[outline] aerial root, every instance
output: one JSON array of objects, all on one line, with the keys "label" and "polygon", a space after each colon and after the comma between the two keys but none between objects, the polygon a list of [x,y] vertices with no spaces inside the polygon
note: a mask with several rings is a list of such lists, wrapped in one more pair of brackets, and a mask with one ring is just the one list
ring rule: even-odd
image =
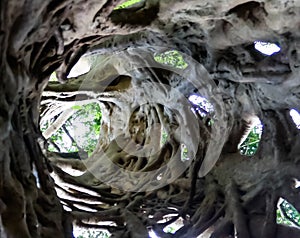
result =
[{"label": "aerial root", "polygon": [[231,220],[226,217],[224,217],[216,227],[214,231],[211,235],[210,238],[217,238],[228,237],[234,233],[234,226]]},{"label": "aerial root", "polygon": [[278,197],[273,191],[273,193],[268,195],[266,201],[266,215],[262,231],[261,238],[266,237],[276,237],[277,231],[276,214]]},{"label": "aerial root", "polygon": [[240,194],[239,194],[237,186],[234,181],[231,181],[227,186],[226,190],[227,194],[227,200],[229,212],[232,214],[232,217],[236,233],[237,238],[250,238],[250,236],[246,218],[246,215],[244,214],[243,207],[240,200]]}]

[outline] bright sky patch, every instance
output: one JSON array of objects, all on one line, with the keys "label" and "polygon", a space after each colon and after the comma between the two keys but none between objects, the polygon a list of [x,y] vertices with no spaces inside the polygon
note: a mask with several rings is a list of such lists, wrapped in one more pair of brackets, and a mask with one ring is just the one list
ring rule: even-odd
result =
[{"label": "bright sky patch", "polygon": [[67,77],[70,78],[79,76],[84,74],[90,71],[91,67],[90,62],[89,62],[87,57],[81,57],[78,62],[74,65]]},{"label": "bright sky patch", "polygon": [[291,109],[290,111],[290,115],[292,118],[297,128],[300,129],[300,115],[298,111],[294,109]]},{"label": "bright sky patch", "polygon": [[210,112],[213,112],[214,110],[213,105],[205,98],[199,95],[194,95],[196,94],[192,95],[188,98],[190,102],[191,102],[196,105],[197,105],[201,108],[205,110],[207,113],[201,112],[203,111],[199,111],[200,115],[203,117],[207,116],[205,115]]},{"label": "bright sky patch", "polygon": [[262,53],[266,55],[271,55],[280,51],[281,50],[279,46],[274,43],[258,41],[255,41],[254,43],[255,49]]}]

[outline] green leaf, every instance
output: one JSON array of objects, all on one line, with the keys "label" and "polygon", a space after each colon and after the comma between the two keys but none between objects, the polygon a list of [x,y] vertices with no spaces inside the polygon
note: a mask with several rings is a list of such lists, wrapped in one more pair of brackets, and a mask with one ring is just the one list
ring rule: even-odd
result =
[{"label": "green leaf", "polygon": [[142,0],[129,0],[121,4],[114,8],[114,10],[117,10],[127,8],[135,4],[140,2]]},{"label": "green leaf", "polygon": [[81,108],[83,107],[79,105],[76,105],[72,106],[72,109],[77,110],[83,109]]},{"label": "green leaf", "polygon": [[184,60],[183,56],[177,51],[175,50],[170,50],[172,51],[167,51],[163,53],[154,55],[154,60],[159,63],[171,66],[176,68],[183,69],[187,68],[188,66],[188,65]]},{"label": "green leaf", "polygon": [[261,131],[257,126],[253,128],[246,139],[241,145],[239,149],[241,154],[244,155],[249,156],[253,156],[256,152],[258,148],[261,137]]},{"label": "green leaf", "polygon": [[[100,131],[102,115],[100,107],[98,103],[90,103],[85,105],[75,105],[71,108],[77,110],[65,123],[64,125],[74,139],[76,143],[72,142],[69,137],[62,128],[59,128],[56,133],[51,136],[51,140],[60,148],[61,152],[76,152],[80,149],[82,149],[90,155],[94,150],[97,144]],[[82,129],[83,134],[81,134],[81,129],[78,134],[74,132],[75,128],[74,125],[79,122],[80,124],[80,128],[83,127]],[[48,150],[56,150],[53,146],[49,146]],[[47,124],[43,126],[48,126]]]}]

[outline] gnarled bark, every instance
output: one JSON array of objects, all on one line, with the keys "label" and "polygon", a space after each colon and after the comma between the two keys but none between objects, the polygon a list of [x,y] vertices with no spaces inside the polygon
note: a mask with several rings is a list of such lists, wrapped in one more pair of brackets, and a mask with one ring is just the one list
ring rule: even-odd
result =
[{"label": "gnarled bark", "polygon": [[[182,1],[172,0],[168,1],[146,0],[130,8],[113,10],[121,1],[55,1],[25,1],[5,0],[0,2],[0,48],[1,52],[0,111],[0,237],[72,237],[72,223],[80,226],[106,229],[116,237],[146,237],[150,228],[162,237],[195,237],[209,229],[212,237],[234,236],[241,237],[299,237],[299,230],[276,224],[276,207],[279,197],[284,198],[299,209],[299,192],[292,182],[299,177],[299,133],[288,114],[291,108],[299,109],[299,6],[297,2],[281,0],[262,1]],[[68,158],[60,153],[55,154],[45,151],[44,139],[39,129],[40,115],[52,118],[71,106],[74,100],[84,104],[90,99],[99,102],[102,112],[102,122],[98,145],[90,158]],[[236,149],[244,133],[246,120],[254,116],[259,117],[263,125],[263,134],[257,154],[251,158],[240,155]],[[164,52],[167,48],[181,52],[188,66],[184,69],[163,65],[155,61],[153,56]],[[89,73],[72,79],[66,77],[83,54],[96,58]],[[271,56],[265,56],[256,51],[253,42],[257,40],[276,42],[281,46],[280,52]],[[204,96],[214,105],[214,111],[203,116],[203,108],[189,102],[188,97],[193,94]],[[181,218],[184,225],[172,235],[165,232],[163,228]],[[47,83],[50,74],[56,69],[59,81]],[[190,160],[184,161],[181,157],[183,145],[187,147]],[[165,143],[160,143],[163,131],[169,136]],[[81,175],[74,176],[67,168],[79,170]]]}]

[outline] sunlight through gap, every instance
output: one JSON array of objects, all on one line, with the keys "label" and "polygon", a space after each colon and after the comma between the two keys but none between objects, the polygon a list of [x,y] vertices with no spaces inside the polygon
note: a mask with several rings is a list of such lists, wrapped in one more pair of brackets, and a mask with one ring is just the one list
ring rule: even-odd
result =
[{"label": "sunlight through gap", "polygon": [[77,77],[86,73],[90,71],[91,67],[91,63],[89,61],[87,57],[81,57],[78,61],[73,67],[69,73],[67,77],[68,78],[70,78]]},{"label": "sunlight through gap", "polygon": [[255,41],[254,44],[255,49],[260,52],[266,55],[270,55],[269,56],[280,51],[281,50],[279,46],[274,43],[258,41]]},{"label": "sunlight through gap", "polygon": [[214,110],[214,108],[212,104],[205,98],[199,95],[194,94],[190,96],[189,96],[188,100],[202,109],[204,110],[202,111],[198,110],[199,114],[203,117],[204,117],[209,113],[213,112]]},{"label": "sunlight through gap", "polygon": [[294,109],[291,109],[290,111],[290,115],[292,118],[297,128],[300,129],[300,115],[298,111]]},{"label": "sunlight through gap", "polygon": [[157,236],[155,232],[151,229],[149,232],[149,237],[152,238],[159,238],[161,237]]}]

